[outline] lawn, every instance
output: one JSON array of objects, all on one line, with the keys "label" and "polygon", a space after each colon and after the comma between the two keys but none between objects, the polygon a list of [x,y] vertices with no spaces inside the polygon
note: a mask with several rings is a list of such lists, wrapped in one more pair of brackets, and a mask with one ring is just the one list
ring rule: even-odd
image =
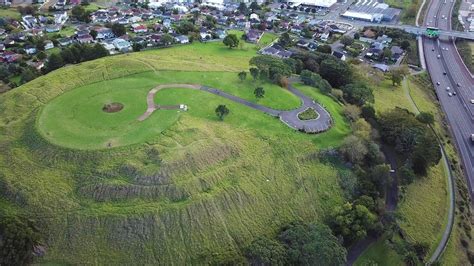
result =
[{"label": "lawn", "polygon": [[400,266],[405,265],[402,260],[402,259],[394,250],[390,248],[386,242],[386,238],[382,237],[374,243],[369,246],[354,263],[355,266],[379,265],[390,266]]},{"label": "lawn", "polygon": [[[399,203],[397,211],[402,217],[399,222],[401,227],[406,233],[411,242],[428,243],[430,255],[438,243],[440,237],[447,220],[448,197],[447,192],[446,170],[441,160],[439,164],[429,169],[428,175],[417,180],[408,186],[402,200]],[[427,111],[433,113],[438,120],[439,118],[439,110],[432,93],[420,87],[419,83],[414,82],[415,77],[411,77],[401,86],[392,86],[391,81],[387,79],[378,87],[374,89],[375,102],[374,106],[378,114],[396,107],[404,108],[412,112],[417,113],[417,108],[422,111]],[[371,259],[377,261],[380,259],[375,256],[376,251],[368,251],[362,257],[363,260]],[[376,250],[383,248],[379,246],[384,243],[377,243],[370,248]]]},{"label": "lawn", "polygon": [[311,97],[329,111],[333,120],[333,127],[328,131],[322,134],[316,136],[313,141],[318,145],[325,147],[331,147],[338,146],[341,142],[341,140],[347,136],[351,131],[349,124],[343,114],[343,106],[341,105],[332,98],[326,95],[322,94],[319,90],[312,87],[300,84],[295,84],[295,87],[302,91],[305,94]]},{"label": "lawn", "polygon": [[[324,134],[310,135],[291,130],[277,119],[205,92],[176,88],[164,89],[156,94],[155,103],[187,103],[191,109],[185,113],[158,111],[139,127],[131,121],[144,110],[145,98],[147,91],[160,83],[183,82],[206,84],[254,101],[253,90],[256,85],[263,86],[267,95],[257,103],[284,109],[300,104],[287,90],[265,83],[255,85],[249,77],[244,83],[238,80],[236,73],[249,68],[248,60],[256,54],[256,45],[248,44],[242,49],[228,49],[219,42],[210,42],[108,57],[65,67],[47,74],[0,96],[0,183],[9,191],[4,195],[7,207],[20,207],[28,217],[38,222],[48,252],[35,263],[54,264],[134,264],[138,261],[144,264],[244,264],[242,249],[259,236],[274,236],[282,226],[296,220],[310,222],[323,220],[335,205],[341,204],[343,200],[338,178],[339,166],[325,164],[313,157],[321,148],[337,146],[351,130],[341,114],[342,108],[336,101],[313,88],[297,85],[305,93],[326,106],[335,120],[335,126]],[[111,114],[101,112],[102,105],[112,101],[123,102],[124,110]],[[222,121],[218,121],[214,113],[217,104],[227,104],[231,113]],[[106,149],[71,149],[75,145],[98,146],[110,142],[114,145],[136,144]],[[59,137],[64,141],[63,146],[52,144],[52,137]]]},{"label": "lawn", "polygon": [[18,9],[12,8],[1,8],[0,6],[0,18],[6,18],[19,19],[21,18],[21,14],[16,10]]},{"label": "lawn", "polygon": [[[297,108],[300,104],[300,100],[288,91],[270,83],[255,82],[248,80],[240,82],[235,72],[177,72],[165,71],[163,72],[149,72],[96,83],[73,90],[58,97],[45,106],[38,120],[38,125],[41,132],[47,139],[56,144],[67,147],[83,149],[112,147],[144,142],[167,129],[177,120],[180,115],[190,115],[213,121],[215,120],[214,108],[223,102],[231,107],[232,115],[229,119],[238,126],[245,124],[253,128],[268,127],[268,123],[274,124],[280,122],[240,104],[234,104],[218,96],[198,91],[186,91],[173,89],[159,92],[155,97],[158,104],[176,105],[183,103],[188,105],[190,109],[186,114],[182,114],[178,111],[164,110],[158,110],[147,120],[140,122],[136,119],[146,111],[146,96],[149,90],[159,84],[178,83],[202,84],[221,89],[229,93],[266,106],[281,110]],[[103,104],[117,102],[124,104],[124,109],[116,113],[107,113],[102,111]],[[266,93],[264,98],[257,100],[252,93],[257,84],[265,88]],[[268,122],[260,124],[261,120]]]}]

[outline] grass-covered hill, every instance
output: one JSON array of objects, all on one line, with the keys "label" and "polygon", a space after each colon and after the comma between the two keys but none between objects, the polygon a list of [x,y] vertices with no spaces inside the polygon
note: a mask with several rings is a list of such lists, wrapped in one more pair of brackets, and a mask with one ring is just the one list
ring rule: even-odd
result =
[{"label": "grass-covered hill", "polygon": [[[242,49],[229,50],[219,43],[206,43],[109,57],[60,69],[0,96],[0,205],[12,213],[23,214],[35,221],[47,253],[38,262],[57,263],[89,263],[114,264],[155,263],[168,264],[237,262],[242,260],[242,249],[259,235],[273,236],[281,226],[295,220],[313,221],[322,219],[334,205],[343,202],[338,181],[339,168],[318,160],[316,155],[321,149],[337,145],[350,130],[341,113],[341,107],[330,98],[309,87],[299,86],[302,91],[325,105],[336,123],[331,130],[320,135],[307,135],[291,130],[277,119],[211,94],[177,88],[165,89],[156,94],[155,102],[162,104],[188,103],[190,111],[160,110],[140,125],[135,118],[146,109],[146,93],[156,85],[167,83],[196,83],[213,86],[255,102],[253,81],[238,81],[237,71],[248,70],[248,61],[256,52],[256,47],[248,45]],[[298,99],[283,89],[270,84],[258,83],[266,89],[266,96],[258,103],[274,108],[289,109],[299,105]],[[115,114],[104,114],[101,110],[103,103],[121,101],[125,109]],[[218,121],[214,112],[218,104],[226,104],[231,111],[224,121]],[[104,143],[113,141],[112,147],[105,147]]]}]

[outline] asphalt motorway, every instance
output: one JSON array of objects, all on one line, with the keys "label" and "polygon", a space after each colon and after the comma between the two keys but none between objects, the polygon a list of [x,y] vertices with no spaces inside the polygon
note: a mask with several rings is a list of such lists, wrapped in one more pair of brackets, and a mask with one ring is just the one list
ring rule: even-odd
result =
[{"label": "asphalt motorway", "polygon": [[[438,97],[447,119],[452,133],[455,139],[457,147],[463,163],[463,167],[468,183],[471,199],[473,194],[474,174],[474,146],[470,139],[471,134],[474,133],[474,105],[470,102],[474,97],[474,80],[469,72],[464,65],[451,39],[441,38],[437,40],[433,39],[424,38],[423,42],[426,64],[437,92]],[[451,29],[451,15],[454,3],[449,0],[432,0],[429,6],[425,17],[424,26],[428,23],[433,26],[446,30]],[[457,95],[449,96],[448,93],[454,94],[455,91]]]}]

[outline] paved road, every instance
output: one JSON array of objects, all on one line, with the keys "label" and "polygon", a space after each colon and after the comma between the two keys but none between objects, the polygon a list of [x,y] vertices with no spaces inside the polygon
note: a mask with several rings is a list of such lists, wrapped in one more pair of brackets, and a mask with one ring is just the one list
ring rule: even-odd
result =
[{"label": "paved road", "polygon": [[[332,119],[328,111],[313,100],[302,93],[291,84],[289,86],[288,90],[297,96],[301,100],[302,104],[299,108],[287,111],[277,110],[254,103],[230,94],[218,89],[206,86],[193,84],[168,84],[164,85],[160,85],[150,90],[147,96],[147,111],[138,118],[140,122],[151,116],[153,112],[159,108],[154,101],[155,94],[160,90],[166,88],[184,88],[205,91],[219,96],[268,114],[275,117],[279,117],[281,121],[291,128],[307,133],[319,133],[328,130],[332,125]],[[316,119],[308,120],[300,120],[297,115],[309,108],[312,108],[317,112],[318,116]]]},{"label": "paved road", "polygon": [[[463,166],[468,182],[470,192],[473,196],[474,172],[474,147],[469,138],[474,131],[474,105],[470,103],[470,99],[474,99],[474,80],[471,76],[470,72],[465,67],[456,51],[456,47],[451,40],[438,40],[424,39],[423,43],[426,63],[436,89],[437,94],[450,126],[450,129],[455,139],[456,145],[463,161]],[[443,0],[434,0],[429,7],[427,14],[427,18],[434,18],[435,15],[441,19],[436,20],[439,28],[450,29],[450,20],[444,20],[440,18],[443,15],[450,18],[453,4],[448,1],[445,5]],[[456,91],[458,95],[451,97],[448,94],[447,87],[449,87],[451,92]],[[440,86],[435,84],[440,81]],[[439,60],[437,57],[438,53],[440,56]],[[446,75],[442,74],[446,71]],[[460,86],[457,86],[458,82]]]}]

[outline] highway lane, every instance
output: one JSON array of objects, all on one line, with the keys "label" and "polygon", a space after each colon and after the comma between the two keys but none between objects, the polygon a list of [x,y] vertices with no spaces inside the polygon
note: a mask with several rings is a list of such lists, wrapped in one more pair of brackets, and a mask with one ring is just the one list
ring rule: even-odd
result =
[{"label": "highway lane", "polygon": [[[466,69],[461,60],[452,41],[448,39],[442,38],[438,40],[424,38],[423,42],[424,46],[425,60],[442,107],[446,114],[446,117],[453,135],[460,155],[462,159],[465,173],[466,174],[471,195],[473,194],[474,174],[474,147],[469,138],[471,133],[474,133],[474,105],[470,103],[470,99],[474,99],[474,81],[470,74]],[[439,0],[433,0],[429,5],[425,19],[424,26],[428,23],[433,26],[446,30],[451,29],[451,15],[454,4],[449,1]],[[450,92],[456,91],[458,95],[450,97],[446,88],[450,86]],[[435,84],[439,81],[440,85]],[[456,86],[458,82],[460,87]],[[446,75],[442,74],[446,71]]]}]

